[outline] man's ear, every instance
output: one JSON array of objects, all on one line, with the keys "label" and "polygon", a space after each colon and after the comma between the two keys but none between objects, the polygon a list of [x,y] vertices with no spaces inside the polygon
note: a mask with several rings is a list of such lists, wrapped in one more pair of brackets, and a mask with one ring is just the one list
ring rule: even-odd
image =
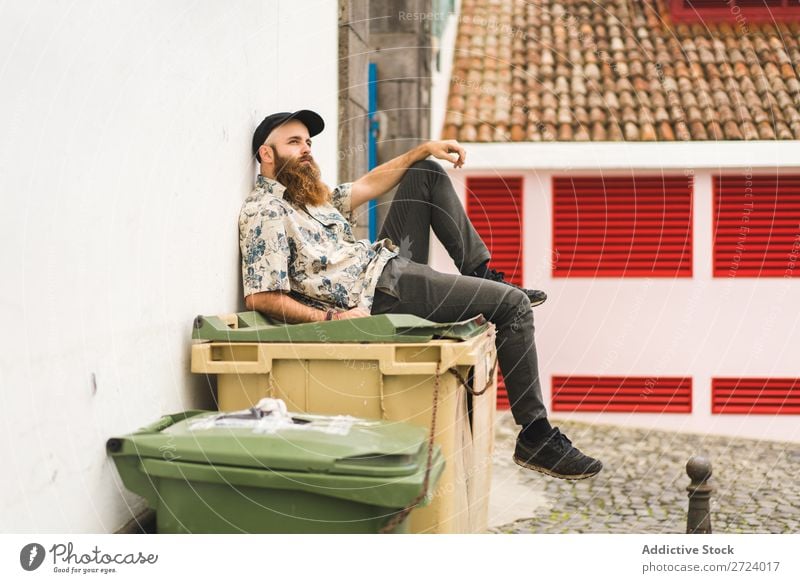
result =
[{"label": "man's ear", "polygon": [[273,153],[271,148],[265,144],[262,144],[259,148],[259,154],[263,163],[265,162],[270,164],[274,164]]}]

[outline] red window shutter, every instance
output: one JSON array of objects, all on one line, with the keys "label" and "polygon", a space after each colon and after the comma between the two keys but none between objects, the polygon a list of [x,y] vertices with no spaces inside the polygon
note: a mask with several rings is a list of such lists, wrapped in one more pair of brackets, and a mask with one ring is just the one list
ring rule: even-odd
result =
[{"label": "red window shutter", "polygon": [[787,5],[791,0],[682,0],[684,7],[689,9],[694,8],[700,9],[703,8],[713,8],[730,10],[734,5],[740,7],[778,7]]},{"label": "red window shutter", "polygon": [[627,177],[583,176],[579,177],[557,177],[553,179],[554,207],[553,221],[554,277],[692,277],[692,202],[693,178],[684,176],[649,176]]},{"label": "red window shutter", "polygon": [[507,390],[504,383],[502,375],[498,368],[498,382],[497,393],[496,408],[499,410],[510,410],[510,402],[508,398]]},{"label": "red window shutter", "polygon": [[671,0],[670,11],[671,19],[676,22],[697,21],[727,21],[732,22],[745,21],[749,23],[783,21],[797,21],[800,17],[800,2],[796,0]]},{"label": "red window shutter", "polygon": [[792,277],[800,248],[800,175],[780,175],[776,176],[719,176],[714,178],[714,213],[715,219],[713,261],[714,277]]},{"label": "red window shutter", "polygon": [[[475,228],[490,251],[491,256],[490,267],[505,273],[505,279],[517,285],[523,285],[523,251],[522,247],[523,181],[522,177],[474,177],[467,177],[466,186],[467,193],[466,202],[467,214]],[[509,409],[509,401],[502,374],[498,372],[498,385],[497,408]]]},{"label": "red window shutter", "polygon": [[800,414],[800,379],[782,378],[713,378],[712,383],[712,413],[717,414]]},{"label": "red window shutter", "polygon": [[468,177],[466,182],[467,192],[467,214],[479,234],[489,249],[492,258],[490,264],[494,269],[505,272],[506,279],[517,285],[522,285],[523,277],[522,229],[523,204],[522,177]]},{"label": "red window shutter", "polygon": [[552,411],[621,412],[692,413],[692,379],[688,377],[611,377],[589,376],[553,376],[552,381]]}]

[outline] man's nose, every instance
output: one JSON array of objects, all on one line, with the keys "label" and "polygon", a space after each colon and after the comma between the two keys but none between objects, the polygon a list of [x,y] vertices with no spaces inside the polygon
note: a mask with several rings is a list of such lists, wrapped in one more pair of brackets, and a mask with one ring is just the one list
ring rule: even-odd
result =
[{"label": "man's nose", "polygon": [[305,157],[305,156],[309,155],[311,151],[311,147],[307,144],[303,144],[301,151],[301,156]]}]

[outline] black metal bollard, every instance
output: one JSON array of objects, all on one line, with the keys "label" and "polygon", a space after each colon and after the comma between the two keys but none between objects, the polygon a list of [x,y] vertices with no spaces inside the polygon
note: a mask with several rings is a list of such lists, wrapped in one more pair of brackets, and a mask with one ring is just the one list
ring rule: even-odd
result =
[{"label": "black metal bollard", "polygon": [[686,464],[686,470],[691,482],[687,489],[689,500],[689,505],[687,519],[687,534],[712,534],[710,512],[710,500],[711,492],[715,489],[708,482],[712,472],[711,461],[701,456],[692,456]]}]

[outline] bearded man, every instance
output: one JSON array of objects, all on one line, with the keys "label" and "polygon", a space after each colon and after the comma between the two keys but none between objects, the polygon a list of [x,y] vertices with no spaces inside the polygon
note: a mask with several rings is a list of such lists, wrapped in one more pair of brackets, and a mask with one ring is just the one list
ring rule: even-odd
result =
[{"label": "bearded man", "polygon": [[[505,281],[502,274],[489,267],[490,253],[471,224],[443,167],[428,156],[451,162],[456,169],[463,166],[467,152],[454,140],[427,142],[379,166],[354,182],[343,183],[331,190],[320,180],[320,171],[311,154],[312,137],[324,130],[324,120],[312,110],[275,113],[265,118],[254,132],[252,148],[261,169],[254,189],[243,205],[239,221],[245,306],[286,323],[347,319],[387,313],[408,313],[436,322],[454,322],[482,315],[496,326],[498,361],[505,380],[514,419],[520,426],[513,460],[521,466],[563,479],[584,479],[600,472],[603,463],[581,453],[560,430],[550,426],[541,393],[531,307],[546,301],[543,291],[524,289]],[[377,242],[355,239],[352,230],[354,209],[398,186]],[[449,253],[461,275],[443,274],[427,266],[431,227]]]}]

